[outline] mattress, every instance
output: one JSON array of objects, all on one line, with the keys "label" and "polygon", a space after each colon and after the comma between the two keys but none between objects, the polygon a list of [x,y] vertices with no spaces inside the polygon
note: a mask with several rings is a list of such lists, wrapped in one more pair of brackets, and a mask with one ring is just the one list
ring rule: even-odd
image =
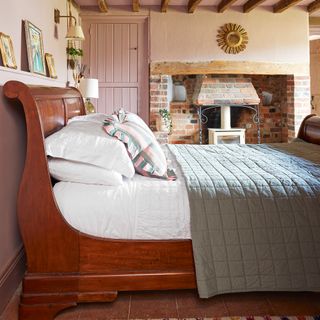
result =
[{"label": "mattress", "polygon": [[190,213],[188,197],[184,179],[179,166],[171,153],[165,147],[165,151],[170,167],[175,169],[177,176],[177,181],[169,181],[141,176],[137,174],[131,179],[126,179],[121,186],[110,186],[94,185],[66,182],[60,182],[54,185],[54,194],[59,208],[66,221],[77,230],[90,235],[106,238],[123,239],[190,239]]}]

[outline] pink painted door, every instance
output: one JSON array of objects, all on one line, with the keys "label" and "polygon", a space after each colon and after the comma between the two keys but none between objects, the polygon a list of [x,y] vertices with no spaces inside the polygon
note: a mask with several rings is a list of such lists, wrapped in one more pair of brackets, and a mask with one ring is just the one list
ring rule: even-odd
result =
[{"label": "pink painted door", "polygon": [[91,23],[89,29],[89,54],[90,77],[99,79],[99,98],[96,104],[98,112],[109,114],[118,109],[123,108],[131,112],[138,113],[144,120],[148,121],[148,71],[146,31],[145,23],[141,23],[141,21],[124,23],[118,21],[114,23],[111,19],[110,23]]}]

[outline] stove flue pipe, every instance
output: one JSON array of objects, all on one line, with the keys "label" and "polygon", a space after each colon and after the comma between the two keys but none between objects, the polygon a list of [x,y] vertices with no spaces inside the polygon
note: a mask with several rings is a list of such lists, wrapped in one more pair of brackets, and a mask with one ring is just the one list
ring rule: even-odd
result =
[{"label": "stove flue pipe", "polygon": [[221,129],[231,129],[231,113],[230,106],[222,106],[220,107],[221,113]]}]

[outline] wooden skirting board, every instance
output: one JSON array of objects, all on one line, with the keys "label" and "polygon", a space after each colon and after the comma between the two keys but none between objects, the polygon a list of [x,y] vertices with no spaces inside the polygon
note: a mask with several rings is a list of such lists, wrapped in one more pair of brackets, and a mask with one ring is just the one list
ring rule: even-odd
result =
[{"label": "wooden skirting board", "polygon": [[150,67],[150,71],[151,75],[177,75],[182,74],[186,75],[191,74],[244,74],[277,75],[309,75],[309,68],[308,64],[304,63],[297,64],[279,63],[244,61],[210,61],[206,62],[151,62]]},{"label": "wooden skirting board", "polygon": [[22,279],[26,269],[25,264],[25,256],[23,247],[22,245],[6,269],[3,274],[0,275],[0,314],[2,313],[10,299],[19,285]]}]

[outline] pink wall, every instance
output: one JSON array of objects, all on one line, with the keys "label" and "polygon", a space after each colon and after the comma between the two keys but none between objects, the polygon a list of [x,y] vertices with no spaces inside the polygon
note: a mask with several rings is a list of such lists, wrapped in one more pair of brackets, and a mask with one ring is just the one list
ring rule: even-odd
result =
[{"label": "pink wall", "polygon": [[313,97],[313,104],[314,108],[311,112],[318,114],[316,115],[320,115],[320,65],[319,61],[320,47],[320,40],[312,40],[314,41],[310,41],[310,68],[311,90],[311,94]]},{"label": "pink wall", "polygon": [[[18,70],[22,70],[27,71],[26,54],[26,49],[23,36],[22,20],[28,20],[41,29],[43,36],[44,49],[45,53],[51,53],[55,59],[55,63],[58,79],[50,84],[54,85],[64,86],[67,80],[66,57],[66,43],[65,37],[67,26],[67,19],[61,19],[60,24],[54,24],[54,8],[60,9],[61,14],[65,15],[67,11],[66,0],[52,0],[48,1],[34,0],[23,1],[19,0],[11,0],[6,2],[6,10],[0,10],[0,32],[10,35],[13,41],[14,50],[18,66]],[[32,83],[44,83],[46,78],[40,78],[28,77],[28,79],[23,78],[24,81]],[[0,83],[4,81],[4,76],[0,70]]]},{"label": "pink wall", "polygon": [[[14,266],[15,262],[21,264],[16,267],[21,275],[22,268],[22,243],[19,233],[16,215],[16,199],[21,175],[25,158],[26,141],[24,115],[22,110],[17,103],[13,104],[3,99],[2,87],[0,85],[0,178],[0,239],[0,313],[7,300],[6,293],[12,291],[16,285],[14,282],[18,281],[21,276],[11,275],[11,271],[15,274]],[[9,281],[13,283],[5,283]]]},{"label": "pink wall", "polygon": [[[180,61],[186,62],[223,61],[247,61],[277,63],[288,63],[305,65],[307,70],[309,65],[309,16],[304,7],[295,7],[280,14],[274,14],[270,7],[260,7],[247,14],[243,14],[240,7],[234,7],[222,14],[214,12],[211,7],[203,7],[199,6],[194,14],[187,14],[185,8],[180,6],[170,6],[166,13],[160,13],[159,6],[153,7],[142,6],[138,13],[133,13],[131,7],[113,6],[108,13],[107,17],[126,16],[147,16],[149,21],[149,62]],[[244,27],[248,33],[249,40],[246,50],[236,55],[226,53],[218,47],[216,39],[218,29],[226,23],[236,23]],[[98,11],[91,8],[84,8],[80,11],[83,19],[92,19],[104,17]]]},{"label": "pink wall", "polygon": [[[159,6],[153,7],[142,6],[138,13],[133,13],[131,7],[113,6],[106,16],[132,16],[143,15],[149,17],[149,58],[150,62],[177,61],[196,62],[213,60],[250,61],[258,61],[276,63],[309,64],[309,16],[304,7],[295,7],[280,14],[274,14],[271,7],[260,7],[247,14],[243,14],[240,7],[234,7],[222,14],[214,11],[212,7],[199,6],[193,14],[187,14],[185,6],[169,6],[169,10],[165,13],[160,13]],[[248,33],[249,41],[246,50],[236,55],[224,53],[217,45],[216,37],[218,29],[226,23],[234,23],[242,25]],[[102,15],[89,8],[84,8],[81,12],[81,16],[85,19],[98,17]]]},{"label": "pink wall", "polygon": [[[214,12],[209,8],[203,8],[199,7],[194,14],[187,14],[180,9],[171,9],[165,14],[155,10],[150,10],[150,58],[151,62],[160,61],[190,61],[194,62],[201,61],[218,60],[249,61],[259,61],[281,63],[309,63],[309,15],[302,7],[292,8],[280,14],[273,14],[267,7],[257,8],[252,12],[247,14],[240,13],[238,8],[234,8],[222,14]],[[217,46],[216,36],[218,29],[223,25],[230,22],[239,24],[245,28],[248,33],[249,40],[246,50],[238,54],[227,54]]]},{"label": "pink wall", "polygon": [[[62,14],[66,14],[66,0],[52,0],[48,1],[38,0],[23,1],[19,0],[11,0],[6,2],[6,10],[0,10],[0,32],[11,35],[18,67],[17,71],[0,66],[0,185],[0,302],[0,314],[10,296],[21,279],[23,268],[22,242],[19,233],[16,215],[16,199],[24,163],[26,146],[26,136],[23,110],[18,104],[7,100],[3,97],[2,86],[7,80],[17,80],[31,84],[38,84],[64,87],[67,80],[66,55],[65,50],[67,42],[64,38],[66,31],[66,19],[62,20],[60,24],[55,26],[53,19],[54,8],[59,8]],[[22,35],[22,22],[25,18],[42,30],[44,43],[44,50],[54,56],[58,76],[58,80],[32,74],[26,71],[26,62],[25,58],[26,50]]]}]

